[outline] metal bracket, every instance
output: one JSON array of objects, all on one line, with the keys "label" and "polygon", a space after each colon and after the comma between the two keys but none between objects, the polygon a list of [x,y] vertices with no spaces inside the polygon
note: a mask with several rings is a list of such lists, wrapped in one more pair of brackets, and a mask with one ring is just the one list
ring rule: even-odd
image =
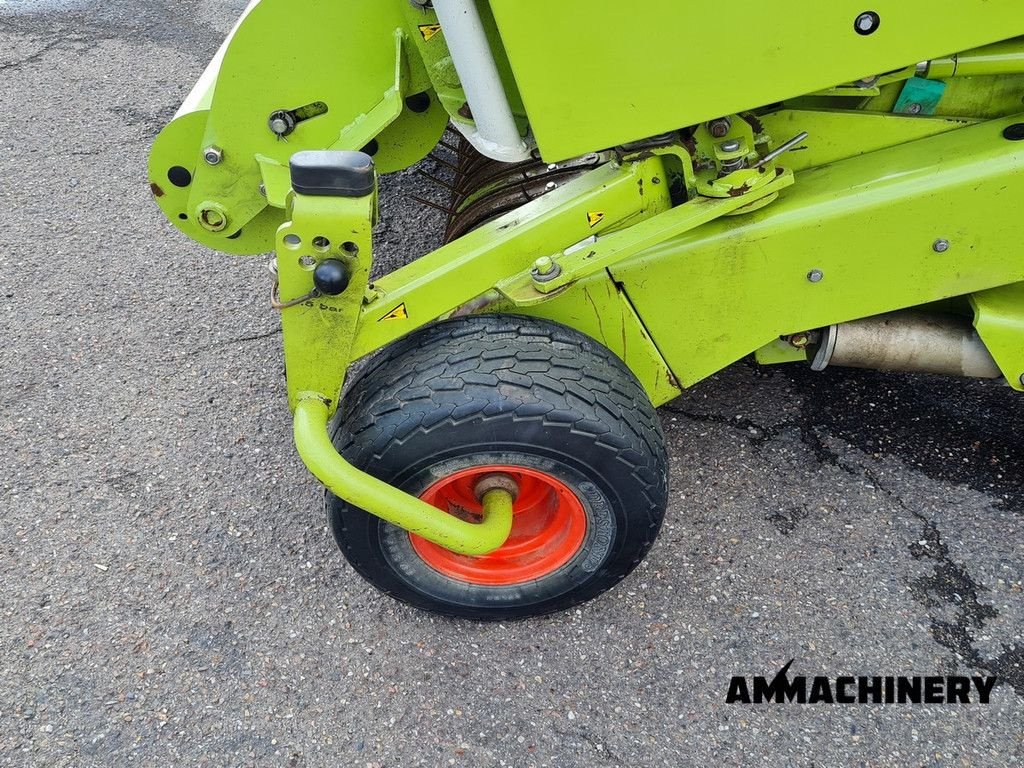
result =
[{"label": "metal bracket", "polygon": [[1011,387],[1018,391],[1024,391],[1024,281],[972,294],[969,299],[975,312],[975,328]]},{"label": "metal bracket", "polygon": [[[628,229],[598,238],[590,247],[571,249],[551,258],[562,270],[553,280],[538,282],[530,271],[524,271],[498,283],[495,287],[508,299],[518,304],[529,305],[545,298],[574,282],[636,255],[641,252],[716,219],[738,212],[768,197],[773,197],[794,183],[794,173],[777,168],[775,178],[752,189],[747,193],[732,197],[716,198],[699,197],[632,226]],[[750,170],[754,175],[770,173]]]}]

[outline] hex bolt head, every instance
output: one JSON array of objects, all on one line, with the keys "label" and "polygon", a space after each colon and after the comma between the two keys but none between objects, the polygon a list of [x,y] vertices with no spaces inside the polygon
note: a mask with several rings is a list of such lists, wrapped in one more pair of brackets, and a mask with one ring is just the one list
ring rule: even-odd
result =
[{"label": "hex bolt head", "polygon": [[707,125],[708,130],[712,137],[719,139],[723,138],[727,136],[732,126],[730,118],[719,118],[709,122]]},{"label": "hex bolt head", "polygon": [[533,268],[531,274],[534,280],[538,282],[548,282],[553,280],[559,276],[562,272],[561,267],[548,256],[542,256],[536,260]]},{"label": "hex bolt head", "polygon": [[878,14],[872,11],[861,13],[855,20],[854,28],[857,33],[864,36],[872,34],[880,27],[880,18]]},{"label": "hex bolt head", "polygon": [[921,104],[916,102],[909,104],[906,108],[906,113],[913,115],[919,115],[924,110]]},{"label": "hex bolt head", "polygon": [[1024,373],[1022,373],[1019,378],[1020,381],[1023,386],[1024,384]]},{"label": "hex bolt head", "polygon": [[807,280],[812,283],[818,283],[822,281],[824,277],[823,271],[819,269],[813,269],[807,273]]},{"label": "hex bolt head", "polygon": [[945,239],[937,239],[933,244],[932,248],[934,252],[939,253],[945,253],[950,249],[951,245],[949,241]]},{"label": "hex bolt head", "polygon": [[211,146],[204,149],[203,154],[204,160],[208,165],[215,166],[222,162],[224,154],[222,149],[216,146]]}]

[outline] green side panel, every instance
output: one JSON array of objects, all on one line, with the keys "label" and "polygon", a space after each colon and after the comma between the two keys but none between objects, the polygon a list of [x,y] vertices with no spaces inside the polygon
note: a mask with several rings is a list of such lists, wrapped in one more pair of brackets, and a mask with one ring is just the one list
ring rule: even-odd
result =
[{"label": "green side panel", "polygon": [[975,311],[975,328],[1010,385],[1018,391],[1024,391],[1024,282],[1009,285],[975,294],[969,298]]},{"label": "green side panel", "polygon": [[[783,335],[992,288],[1024,280],[1024,260],[1021,256],[1020,200],[1024,199],[1024,142],[1005,141],[1001,132],[1018,118],[976,125],[807,171],[769,207],[751,214],[719,220],[611,268],[676,376],[687,387]],[[951,246],[940,254],[932,246],[941,238]],[[813,269],[824,273],[819,283],[807,279]]]},{"label": "green side panel", "polygon": [[551,300],[527,307],[516,307],[504,304],[494,305],[489,311],[533,315],[569,326],[595,339],[623,360],[644,387],[653,404],[659,406],[677,397],[681,391],[663,358],[626,297],[605,271],[578,282]]},{"label": "green side panel", "polygon": [[[727,4],[648,0],[640,4],[609,0],[490,0],[534,132],[545,160],[556,161],[879,74],[958,51],[1024,34],[1024,13],[1019,0],[877,0],[869,5],[851,0],[809,3],[804,0],[779,0],[767,5],[757,0],[740,0]],[[881,17],[877,31],[869,35],[858,34],[853,23],[867,9]]]}]

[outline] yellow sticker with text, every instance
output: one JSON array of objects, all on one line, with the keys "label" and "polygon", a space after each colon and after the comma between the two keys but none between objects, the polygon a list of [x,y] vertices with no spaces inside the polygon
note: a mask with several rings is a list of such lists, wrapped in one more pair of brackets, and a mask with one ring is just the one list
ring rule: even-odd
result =
[{"label": "yellow sticker with text", "polygon": [[605,219],[606,213],[599,211],[591,211],[593,212],[588,212],[587,217],[590,228],[594,228]]},{"label": "yellow sticker with text", "polygon": [[419,25],[419,30],[424,40],[425,41],[429,41],[441,31],[441,24],[429,24],[427,25]]},{"label": "yellow sticker with text", "polygon": [[405,303],[401,304],[379,320],[379,322],[398,320],[405,320],[409,318],[409,314]]}]

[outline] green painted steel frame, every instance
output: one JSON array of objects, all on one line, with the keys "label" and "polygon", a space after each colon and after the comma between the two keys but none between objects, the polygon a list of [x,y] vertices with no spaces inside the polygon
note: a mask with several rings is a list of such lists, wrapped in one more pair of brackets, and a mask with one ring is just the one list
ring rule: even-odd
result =
[{"label": "green painted steel frame", "polygon": [[[1020,256],[1020,202],[1024,197],[1024,143],[1005,140],[1003,129],[1024,119],[1018,116],[973,125],[804,171],[777,202],[748,216],[718,220],[610,268],[614,279],[622,285],[679,382],[687,387],[783,335],[1024,281],[1024,260]],[[949,240],[950,248],[939,253],[933,246],[937,240]],[[824,275],[818,283],[807,279],[813,269]],[[1011,387],[1024,390],[1020,380],[1010,380]]]}]

